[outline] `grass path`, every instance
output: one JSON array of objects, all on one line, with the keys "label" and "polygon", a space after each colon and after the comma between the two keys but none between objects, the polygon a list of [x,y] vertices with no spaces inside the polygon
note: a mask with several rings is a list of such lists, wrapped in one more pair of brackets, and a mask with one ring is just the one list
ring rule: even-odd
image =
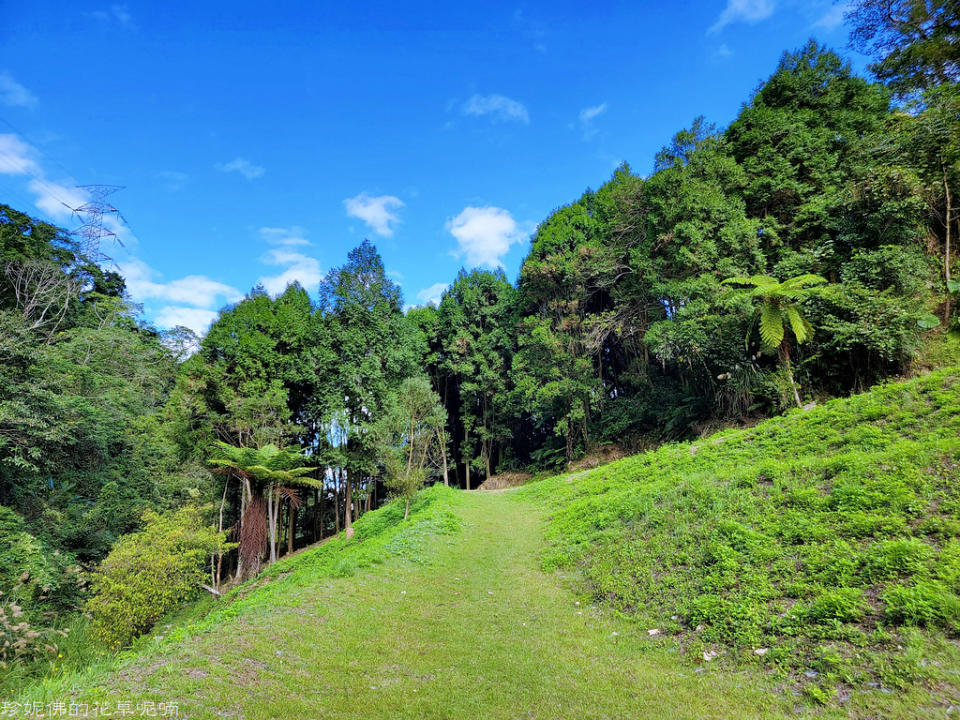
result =
[{"label": "grass path", "polygon": [[707,666],[698,672],[645,630],[577,603],[564,576],[540,572],[537,555],[542,546],[542,515],[509,492],[461,494],[454,509],[466,521],[462,534],[431,538],[427,565],[393,560],[350,577],[297,585],[283,595],[286,606],[266,605],[171,647],[147,655],[108,678],[97,691],[88,688],[82,694],[98,701],[178,701],[181,717],[200,718],[500,718],[765,718],[805,714],[813,709],[791,696],[773,692],[762,675]]}]

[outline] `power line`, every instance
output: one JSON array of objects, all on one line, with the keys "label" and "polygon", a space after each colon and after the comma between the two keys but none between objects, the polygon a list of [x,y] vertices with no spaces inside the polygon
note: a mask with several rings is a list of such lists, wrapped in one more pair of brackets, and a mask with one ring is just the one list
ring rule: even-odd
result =
[{"label": "power line", "polygon": [[[6,118],[0,117],[0,123],[2,123],[12,130],[16,134],[28,142],[33,147],[37,148],[41,145],[36,140],[29,136],[16,126],[11,123]],[[68,176],[72,176],[72,173],[60,162],[55,158],[50,157],[48,154],[45,154],[45,158],[52,161],[56,165]]]},{"label": "power line", "polygon": [[[81,219],[83,224],[70,233],[79,238],[79,245],[84,254],[95,262],[111,259],[101,252],[101,244],[104,239],[110,239],[122,246],[123,244],[116,232],[104,226],[104,219],[112,217],[126,225],[126,220],[115,206],[105,200],[108,196],[124,188],[120,186],[95,184],[74,186],[90,197],[75,207],[72,203],[77,201],[63,198],[61,192],[64,188],[51,186],[43,176],[32,170],[30,164],[23,164],[23,158],[0,149],[0,157],[7,157],[13,167],[19,165],[22,172],[47,191],[49,195]],[[0,121],[35,148],[38,144],[17,127],[1,116]],[[72,173],[61,163],[54,158],[46,157],[63,170],[68,177],[72,177]]]},{"label": "power line", "polygon": [[47,183],[43,177],[30,170],[28,166],[23,166],[21,158],[11,153],[0,150],[0,156],[8,158],[12,166],[15,162],[21,165],[21,169],[23,174],[27,175],[44,188],[55,199],[64,204],[68,204],[60,195],[56,189]]}]

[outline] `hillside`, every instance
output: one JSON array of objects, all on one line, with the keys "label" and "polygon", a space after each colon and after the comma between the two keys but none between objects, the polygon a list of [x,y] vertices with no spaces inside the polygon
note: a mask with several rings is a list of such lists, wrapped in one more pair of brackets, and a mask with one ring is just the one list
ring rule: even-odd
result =
[{"label": "hillside", "polygon": [[523,497],[547,506],[552,514],[544,566],[579,568],[592,597],[644,625],[675,636],[689,656],[772,666],[819,701],[829,702],[850,695],[842,685],[889,688],[948,679],[947,693],[956,703],[960,615],[960,371],[954,368],[771,420],[750,429],[722,433],[694,443],[671,445],[584,473],[552,478],[524,488]]},{"label": "hillside", "polygon": [[[688,717],[869,716],[927,717],[958,702],[958,518],[957,462],[960,457],[960,370],[949,370],[690,444],[672,445],[583,473],[548,478],[515,491],[462,493],[438,485],[420,494],[406,522],[399,502],[360,518],[352,541],[338,538],[273,565],[262,578],[241,587],[202,619],[146,638],[118,662],[36,686],[20,701],[176,702],[182,717],[210,717]],[[820,709],[798,697],[804,693],[828,704]]]}]

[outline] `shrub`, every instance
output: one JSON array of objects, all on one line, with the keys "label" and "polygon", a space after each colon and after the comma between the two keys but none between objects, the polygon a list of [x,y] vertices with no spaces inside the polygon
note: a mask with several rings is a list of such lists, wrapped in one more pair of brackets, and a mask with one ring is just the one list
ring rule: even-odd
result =
[{"label": "shrub", "polygon": [[92,595],[86,606],[92,617],[95,635],[115,647],[124,646],[153,627],[157,620],[199,593],[210,554],[226,547],[223,535],[204,525],[200,510],[194,507],[187,508],[161,515],[149,510],[143,516],[144,526],[143,530],[120,538],[93,576],[91,585]]},{"label": "shrub", "polygon": [[4,599],[22,605],[29,614],[35,614],[42,609],[61,609],[73,607],[83,581],[79,568],[71,564],[73,559],[69,554],[53,551],[43,542],[28,532],[22,518],[8,508],[0,506],[0,594]]},{"label": "shrub", "polygon": [[840,588],[833,590],[828,590],[821,593],[807,606],[803,615],[808,622],[821,623],[832,621],[851,622],[859,620],[864,615],[866,608],[862,591],[858,588]]}]

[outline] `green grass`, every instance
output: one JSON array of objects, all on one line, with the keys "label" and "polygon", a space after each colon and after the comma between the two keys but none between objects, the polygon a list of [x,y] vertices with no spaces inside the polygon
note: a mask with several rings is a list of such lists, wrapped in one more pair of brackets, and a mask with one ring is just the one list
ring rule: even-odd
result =
[{"label": "green grass", "polygon": [[956,703],[960,692],[960,596],[960,371],[954,368],[765,422],[751,429],[727,432],[693,443],[668,446],[585,473],[556,477],[524,487],[520,494],[552,512],[544,567],[580,569],[590,596],[642,625],[667,631],[691,659],[715,652],[727,665],[772,667],[787,684],[823,703],[844,699],[852,687],[928,688],[933,699]]},{"label": "green grass", "polygon": [[223,600],[188,609],[119,657],[106,656],[81,673],[64,669],[19,694],[17,701],[107,702],[175,702],[188,718],[624,718],[943,717],[958,700],[957,592],[960,581],[960,487],[960,371],[947,371],[690,444],[673,445],[590,471],[551,478],[503,493],[464,493],[436,486],[420,494],[406,522],[398,502],[362,517],[353,540],[337,539],[279,562]]},{"label": "green grass", "polygon": [[[811,711],[796,697],[777,692],[767,677],[752,670],[728,672],[690,666],[666,642],[600,610],[573,593],[571,579],[562,573],[544,573],[539,564],[544,518],[538,510],[511,494],[461,493],[440,488],[427,493],[406,524],[370,514],[365,533],[339,548],[331,543],[272,567],[273,582],[248,586],[206,617],[165,635],[149,637],[112,667],[101,666],[31,688],[19,701],[130,702],[178,702],[181,714],[194,718],[233,717],[258,718],[444,718],[771,717],[790,717],[798,703],[803,713]],[[353,563],[376,546],[404,548],[381,563]],[[355,568],[350,576],[337,576],[343,566]]]}]

